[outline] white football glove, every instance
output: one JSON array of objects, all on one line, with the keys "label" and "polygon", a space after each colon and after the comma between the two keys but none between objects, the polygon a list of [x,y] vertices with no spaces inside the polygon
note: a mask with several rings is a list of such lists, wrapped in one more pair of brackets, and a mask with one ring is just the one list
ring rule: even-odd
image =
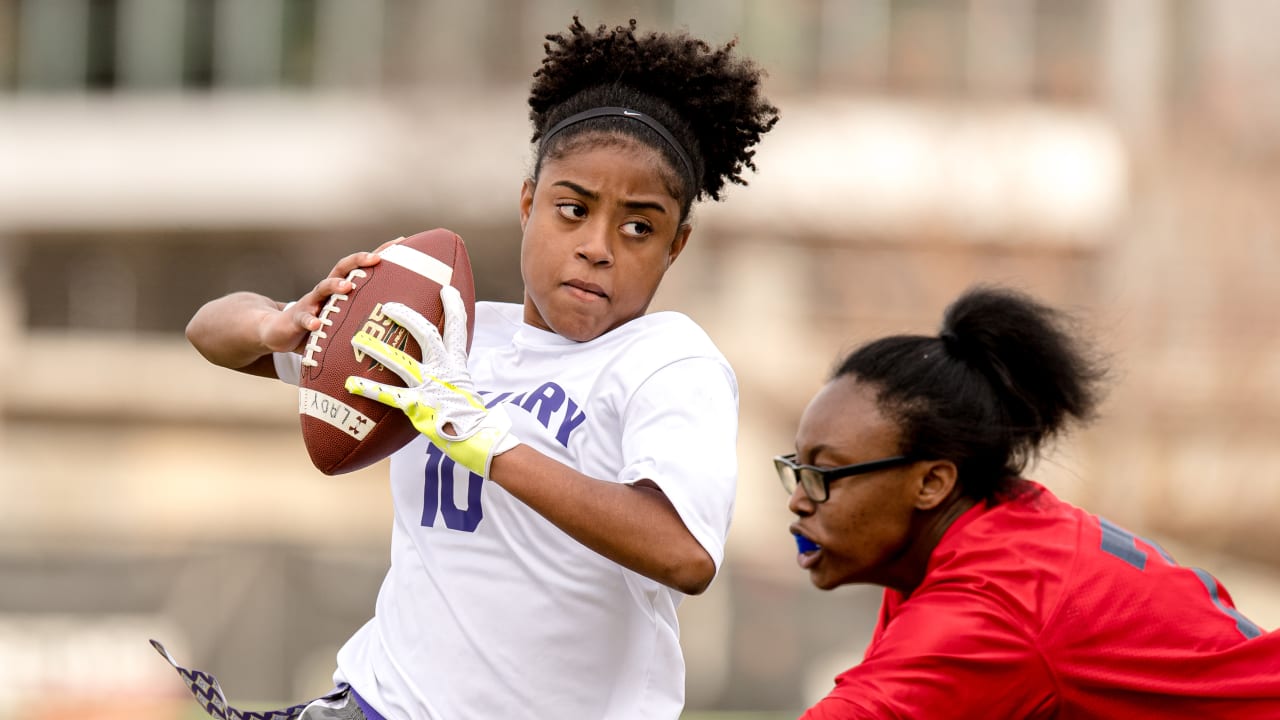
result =
[{"label": "white football glove", "polygon": [[440,293],[444,310],[444,338],[434,325],[419,313],[400,303],[388,303],[383,306],[384,315],[404,327],[422,347],[423,358],[421,362],[404,352],[364,332],[356,333],[351,344],[397,374],[409,387],[402,388],[352,376],[344,384],[348,391],[403,410],[417,429],[454,460],[478,475],[488,478],[493,457],[515,447],[520,441],[510,433],[511,421],[502,406],[487,409],[475,392],[467,366],[466,343],[466,310],[458,290],[445,285]]}]

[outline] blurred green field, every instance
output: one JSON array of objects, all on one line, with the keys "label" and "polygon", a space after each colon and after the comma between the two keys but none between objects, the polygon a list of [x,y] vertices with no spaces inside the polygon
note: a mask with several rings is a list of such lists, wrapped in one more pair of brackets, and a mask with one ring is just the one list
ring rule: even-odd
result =
[{"label": "blurred green field", "polygon": [[[755,712],[727,712],[706,711],[702,712],[690,712],[682,715],[680,720],[795,720],[799,713]],[[181,720],[209,720],[207,716],[196,707]]]},{"label": "blurred green field", "polygon": [[[51,702],[33,712],[31,708],[21,710],[0,706],[0,720],[210,720],[208,716],[192,701],[180,698],[151,699],[126,701],[115,704],[91,703],[67,703]],[[680,720],[794,720],[801,712],[698,711],[684,713]],[[240,706],[242,710],[268,710],[286,707],[287,703],[276,704],[246,703]]]},{"label": "blurred green field", "polygon": [[[700,712],[688,712],[680,716],[680,720],[796,720],[797,712],[760,712],[702,711]],[[182,720],[210,720],[198,707],[182,717]]]},{"label": "blurred green field", "polygon": [[[716,711],[704,711],[700,712],[689,712],[682,715],[680,720],[795,720],[799,713],[795,713],[731,711],[720,712]],[[195,706],[182,720],[208,720],[208,716]]]},{"label": "blurred green field", "polygon": [[800,712],[716,712],[708,711],[706,712],[688,712],[680,716],[680,720],[796,720]]}]

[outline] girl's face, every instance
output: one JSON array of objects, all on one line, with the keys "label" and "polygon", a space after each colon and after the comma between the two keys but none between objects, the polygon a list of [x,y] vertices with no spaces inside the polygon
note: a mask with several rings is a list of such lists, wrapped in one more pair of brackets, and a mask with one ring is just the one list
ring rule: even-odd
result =
[{"label": "girl's face", "polygon": [[[828,499],[821,504],[811,501],[800,486],[790,497],[789,508],[798,518],[790,529],[821,547],[817,550],[798,554],[797,561],[816,587],[827,590],[847,583],[870,583],[894,586],[914,533],[912,521],[918,503],[921,468],[928,463],[918,463],[830,481]],[[877,404],[875,388],[859,382],[854,376],[841,376],[823,387],[804,410],[796,436],[797,463],[829,468],[887,458],[899,454],[899,432],[897,426],[882,414]]]},{"label": "girl's face", "polygon": [[521,269],[525,289],[524,322],[579,342],[588,341],[644,314],[667,269],[684,248],[692,228],[680,222],[680,208],[663,179],[664,160],[658,152],[632,141],[612,140],[544,162],[538,181],[525,180],[520,201],[522,230]]}]

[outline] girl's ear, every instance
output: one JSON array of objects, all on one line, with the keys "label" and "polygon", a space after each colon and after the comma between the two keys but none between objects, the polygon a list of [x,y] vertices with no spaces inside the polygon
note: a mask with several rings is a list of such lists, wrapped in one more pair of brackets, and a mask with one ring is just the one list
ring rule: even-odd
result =
[{"label": "girl's ear", "polygon": [[533,202],[536,185],[533,179],[526,179],[522,184],[520,194],[520,222],[522,231],[524,230],[532,211]]},{"label": "girl's ear", "polygon": [[674,262],[686,246],[692,230],[692,225],[687,223],[681,225],[678,229],[669,251],[667,263],[668,268]]},{"label": "girl's ear", "polygon": [[954,463],[946,460],[933,461],[927,466],[916,490],[915,507],[920,510],[931,510],[937,507],[950,496],[956,485],[958,472]]}]

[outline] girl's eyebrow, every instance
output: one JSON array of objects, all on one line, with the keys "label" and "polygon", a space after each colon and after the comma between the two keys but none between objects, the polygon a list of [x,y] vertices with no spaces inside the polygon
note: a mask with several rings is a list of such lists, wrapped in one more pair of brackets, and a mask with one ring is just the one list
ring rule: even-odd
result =
[{"label": "girl's eyebrow", "polygon": [[575,192],[592,200],[599,200],[599,194],[573,182],[568,180],[560,180],[553,183],[553,186],[563,186],[568,188]]},{"label": "girl's eyebrow", "polygon": [[[594,201],[599,201],[599,194],[573,182],[568,180],[559,180],[551,184],[554,186],[563,186],[568,188],[576,193]],[[660,213],[666,214],[667,210],[660,203],[649,201],[643,201],[634,200],[630,201],[625,201],[621,204],[631,210],[650,209]]]}]

